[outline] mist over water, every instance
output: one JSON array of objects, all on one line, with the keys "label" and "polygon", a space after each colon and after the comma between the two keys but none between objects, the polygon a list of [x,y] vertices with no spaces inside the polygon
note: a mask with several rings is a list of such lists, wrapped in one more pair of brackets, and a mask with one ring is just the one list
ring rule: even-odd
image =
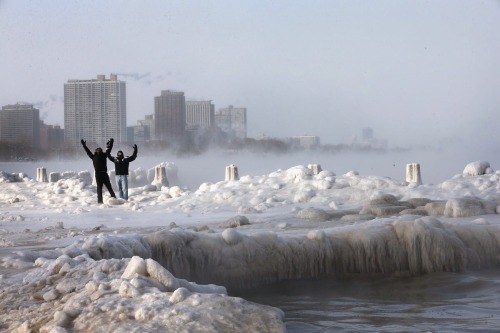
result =
[{"label": "mist over water", "polygon": [[[315,151],[307,151],[283,154],[266,153],[232,152],[213,150],[200,155],[181,157],[165,152],[154,154],[142,153],[139,146],[139,154],[137,159],[130,164],[130,170],[141,168],[148,170],[161,163],[167,162],[175,164],[178,170],[179,184],[173,184],[193,190],[197,189],[201,184],[206,182],[215,183],[224,180],[226,166],[232,164],[237,165],[240,177],[245,175],[256,176],[265,175],[280,169],[284,170],[298,165],[319,164],[323,170],[331,171],[338,175],[344,174],[351,171],[355,171],[364,176],[373,176],[388,177],[398,181],[405,181],[406,173],[406,164],[419,162],[423,184],[438,184],[461,173],[468,163],[480,160],[489,162],[491,167],[495,170],[500,168],[500,154],[497,149],[462,149],[455,147],[436,149],[391,150],[381,152],[370,151],[364,152],[349,151],[333,153],[326,153]],[[30,178],[36,178],[36,168],[43,167],[47,168],[47,173],[54,172],[93,170],[92,162],[82,150],[82,157],[74,160],[53,160],[30,162],[0,162],[0,170],[12,173],[25,172]],[[110,161],[108,165],[109,172],[115,168]]]}]

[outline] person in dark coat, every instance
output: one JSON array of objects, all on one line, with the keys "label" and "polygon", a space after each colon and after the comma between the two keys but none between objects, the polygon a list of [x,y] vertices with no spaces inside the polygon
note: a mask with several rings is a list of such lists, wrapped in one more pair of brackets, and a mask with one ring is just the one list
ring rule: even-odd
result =
[{"label": "person in dark coat", "polygon": [[107,156],[110,161],[114,162],[115,166],[116,182],[120,198],[128,200],[128,181],[129,167],[129,163],[135,160],[137,156],[137,145],[134,143],[133,148],[134,150],[132,156],[124,157],[123,151],[119,150],[117,154],[116,158],[111,155],[111,151]]},{"label": "person in dark coat", "polygon": [[107,172],[107,158],[112,148],[114,140],[112,137],[107,143],[107,148],[105,153],[100,147],[96,148],[95,153],[92,153],[86,145],[86,141],[82,138],[81,143],[87,153],[88,157],[92,159],[95,172],[95,178],[97,185],[97,191],[98,203],[103,203],[103,198],[102,191],[103,185],[105,185],[111,197],[117,198],[112,188],[109,176]]}]

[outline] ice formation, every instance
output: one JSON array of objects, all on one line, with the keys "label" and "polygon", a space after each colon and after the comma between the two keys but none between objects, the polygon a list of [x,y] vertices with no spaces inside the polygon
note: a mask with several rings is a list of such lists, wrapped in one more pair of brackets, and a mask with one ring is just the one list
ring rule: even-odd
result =
[{"label": "ice formation", "polygon": [[500,248],[500,172],[493,171],[487,162],[469,164],[463,172],[440,184],[411,186],[388,178],[360,175],[354,171],[341,175],[325,170],[316,172],[305,166],[297,166],[259,176],[244,175],[235,180],[205,183],[193,191],[173,185],[152,184],[155,175],[140,168],[131,173],[130,201],[106,197],[105,204],[96,205],[96,194],[89,171],[60,173],[46,181],[36,181],[23,174],[0,173],[0,217],[1,275],[0,329],[10,332],[123,332],[127,331],[156,332],[167,326],[173,331],[215,332],[237,327],[245,331],[284,332],[283,313],[279,310],[229,296],[233,290],[253,288],[286,280],[333,276],[372,275],[408,276],[438,272],[461,272],[466,270],[498,267]]}]

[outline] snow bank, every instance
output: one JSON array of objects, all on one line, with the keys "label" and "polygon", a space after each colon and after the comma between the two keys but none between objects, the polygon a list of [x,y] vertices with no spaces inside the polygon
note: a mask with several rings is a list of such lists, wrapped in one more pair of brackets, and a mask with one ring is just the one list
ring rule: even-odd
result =
[{"label": "snow bank", "polygon": [[0,305],[3,310],[0,314],[0,329],[12,332],[111,332],[225,332],[232,331],[235,327],[244,332],[284,332],[283,312],[278,309],[246,301],[240,298],[229,297],[224,287],[214,286],[202,286],[177,278],[153,260],[136,257],[129,259],[112,259],[95,261],[87,255],[80,255],[73,258],[64,255],[54,259],[38,259],[35,263],[36,268],[29,272],[19,284],[15,284],[3,289]]}]

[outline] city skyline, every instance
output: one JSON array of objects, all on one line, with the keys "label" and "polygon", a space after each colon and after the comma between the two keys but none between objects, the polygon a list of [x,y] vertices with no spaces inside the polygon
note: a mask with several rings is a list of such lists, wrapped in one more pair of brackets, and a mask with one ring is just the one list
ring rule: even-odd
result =
[{"label": "city skyline", "polygon": [[0,38],[6,47],[1,60],[0,104],[29,103],[40,109],[41,119],[50,124],[63,124],[63,83],[72,78],[92,77],[97,73],[116,73],[128,86],[128,125],[134,125],[154,108],[153,96],[162,90],[185,91],[187,99],[212,100],[217,108],[230,105],[247,107],[252,112],[248,120],[249,137],[269,136],[282,137],[304,134],[321,136],[323,143],[349,142],[362,128],[370,127],[394,144],[438,144],[444,140],[490,148],[500,146],[495,124],[500,121],[496,88],[500,82],[500,5],[498,1],[446,0],[438,2],[350,1],[317,1],[314,5],[293,1],[198,1],[174,3],[148,0],[138,3],[131,1],[42,2],[3,0],[0,4]]}]

